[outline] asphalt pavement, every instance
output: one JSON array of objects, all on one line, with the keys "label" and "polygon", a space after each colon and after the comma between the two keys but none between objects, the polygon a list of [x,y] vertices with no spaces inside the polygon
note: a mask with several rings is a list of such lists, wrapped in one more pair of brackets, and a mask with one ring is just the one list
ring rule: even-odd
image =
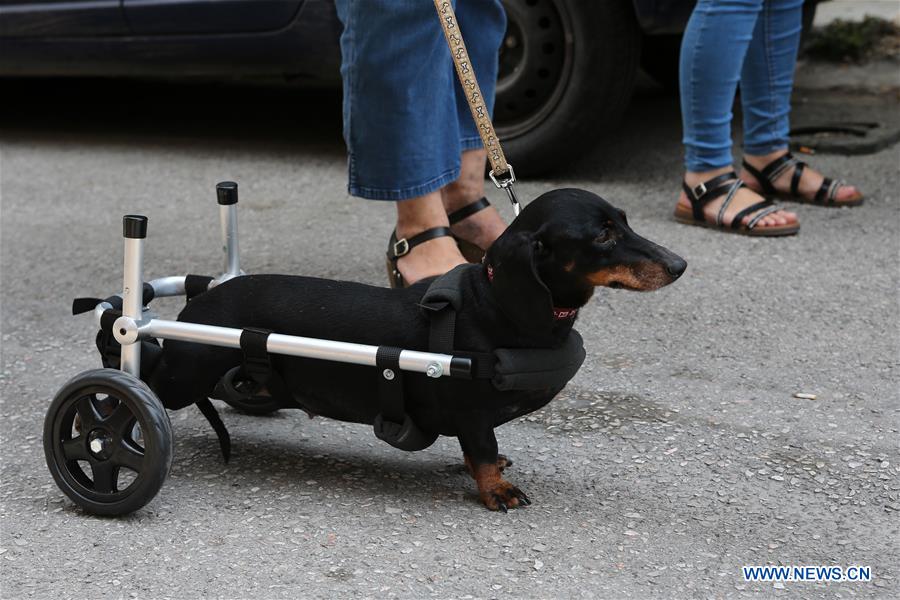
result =
[{"label": "asphalt pavement", "polygon": [[[865,156],[815,155],[812,165],[855,182],[868,196],[861,209],[827,209],[793,205],[803,221],[800,235],[784,239],[753,239],[678,225],[670,218],[679,187],[681,153],[678,104],[665,94],[645,92],[636,100],[620,129],[551,180],[520,173],[519,195],[528,199],[552,188],[574,186],[591,190],[626,210],[634,230],[686,257],[689,271],[674,286],[649,294],[602,289],[582,312],[576,327],[584,337],[589,359],[564,392],[545,409],[498,429],[499,448],[515,462],[506,477],[530,495],[535,504],[503,515],[481,506],[455,440],[441,439],[426,451],[407,455],[376,440],[370,428],[313,418],[294,410],[256,418],[219,406],[235,443],[232,461],[223,465],[212,431],[194,407],[170,414],[176,438],[175,467],[157,499],[128,518],[88,517],[59,492],[44,463],[40,429],[50,400],[70,376],[98,366],[90,318],[69,316],[71,298],[112,293],[121,286],[121,215],[148,214],[146,276],[215,272],[221,268],[214,183],[228,178],[239,182],[242,262],[246,271],[302,274],[386,285],[382,258],[393,217],[391,205],[348,198],[338,99],[329,94],[93,82],[23,86],[0,122],[2,365],[0,369],[0,594],[4,598],[587,598],[900,597],[899,296],[898,146]],[[870,565],[871,583],[753,583],[742,580],[742,565]],[[159,312],[174,317],[181,301],[157,302]]]}]

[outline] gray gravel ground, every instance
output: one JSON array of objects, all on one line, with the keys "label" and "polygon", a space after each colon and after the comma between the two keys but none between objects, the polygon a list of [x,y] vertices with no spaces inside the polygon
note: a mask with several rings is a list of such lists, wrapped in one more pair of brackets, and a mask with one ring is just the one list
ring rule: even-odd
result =
[{"label": "gray gravel ground", "polygon": [[[146,88],[122,94],[107,86],[94,107],[61,108],[34,90],[4,120],[2,150],[2,445],[0,580],[3,598],[572,597],[576,598],[899,597],[900,587],[900,453],[898,449],[898,158],[897,146],[867,157],[816,156],[814,165],[852,179],[869,195],[866,206],[851,211],[798,207],[804,230],[794,239],[757,240],[681,226],[669,219],[678,188],[680,156],[678,111],[672,99],[645,94],[629,112],[624,129],[553,180],[526,179],[519,188],[526,199],[557,186],[579,186],[595,191],[625,209],[635,230],[686,256],[690,269],[677,284],[653,294],[601,290],[579,319],[589,359],[573,382],[549,408],[497,430],[501,449],[515,461],[507,477],[531,495],[533,507],[495,514],[480,506],[455,441],[443,439],[426,451],[408,455],[378,442],[369,429],[285,412],[264,419],[221,410],[236,445],[231,464],[222,464],[213,433],[194,408],[171,414],[176,437],[176,465],[157,499],[128,519],[87,517],[60,493],[44,465],[40,428],[48,402],[69,377],[97,365],[90,318],[67,315],[72,297],[116,291],[121,277],[120,217],[127,211],[151,216],[146,259],[148,277],[219,269],[214,183],[225,178],[240,181],[243,267],[252,272],[284,272],[385,284],[381,258],[392,217],[390,205],[348,199],[338,113],[329,101],[315,100],[303,116],[293,95],[280,102],[242,100],[208,111],[180,88],[158,90],[141,104]],[[872,583],[748,583],[741,579],[742,564],[871,565]],[[163,314],[175,315],[179,302],[159,302]],[[816,401],[793,398],[795,391],[817,394]],[[54,98],[79,96],[71,87]]]}]

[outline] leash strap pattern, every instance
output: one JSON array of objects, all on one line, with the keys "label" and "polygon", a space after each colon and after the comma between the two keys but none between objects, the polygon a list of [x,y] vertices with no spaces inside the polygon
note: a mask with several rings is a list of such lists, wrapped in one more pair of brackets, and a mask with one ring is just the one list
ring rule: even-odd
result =
[{"label": "leash strap pattern", "polygon": [[470,59],[458,25],[457,19],[450,0],[433,0],[448,44],[458,77],[487,154],[491,167],[492,177],[497,178],[504,176],[510,177],[512,174],[493,126]]}]

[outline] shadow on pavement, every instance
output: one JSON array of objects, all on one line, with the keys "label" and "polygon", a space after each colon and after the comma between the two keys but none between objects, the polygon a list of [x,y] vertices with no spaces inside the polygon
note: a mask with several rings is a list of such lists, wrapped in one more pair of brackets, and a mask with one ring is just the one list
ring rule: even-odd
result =
[{"label": "shadow on pavement", "polygon": [[[303,90],[298,88],[112,79],[59,79],[11,79],[3,82],[5,109],[0,115],[0,132],[6,140],[38,142],[46,140],[102,145],[123,144],[131,146],[212,149],[239,144],[241,148],[265,152],[297,152],[344,156],[340,90]],[[619,128],[601,139],[586,155],[548,177],[591,180],[633,171],[625,167],[639,160],[658,167],[658,158],[680,160],[680,117],[677,97],[650,85],[640,86]]]}]

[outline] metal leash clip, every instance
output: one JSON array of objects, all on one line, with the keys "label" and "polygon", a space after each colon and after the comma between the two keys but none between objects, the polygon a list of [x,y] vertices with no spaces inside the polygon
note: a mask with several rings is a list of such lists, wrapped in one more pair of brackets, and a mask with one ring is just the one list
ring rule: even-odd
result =
[{"label": "metal leash clip", "polygon": [[515,216],[519,215],[521,208],[513,185],[516,181],[514,170],[512,165],[507,162],[508,171],[502,179],[498,179],[493,170],[488,173],[491,180],[497,188],[502,189],[506,192],[512,205]]}]

